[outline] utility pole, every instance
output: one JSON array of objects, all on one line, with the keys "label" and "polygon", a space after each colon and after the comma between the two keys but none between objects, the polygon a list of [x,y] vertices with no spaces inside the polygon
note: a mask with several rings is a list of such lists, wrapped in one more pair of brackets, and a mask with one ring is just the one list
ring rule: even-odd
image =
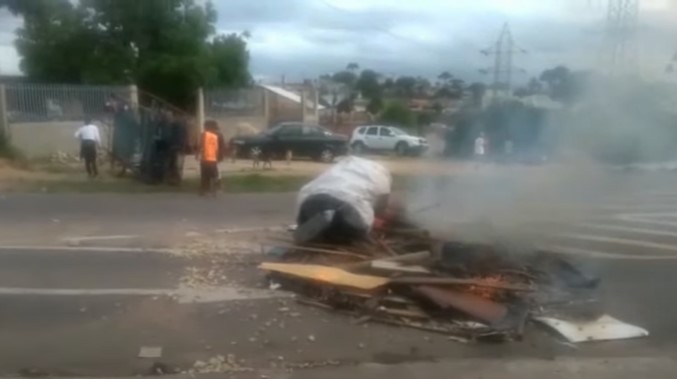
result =
[{"label": "utility pole", "polygon": [[493,73],[492,93],[494,98],[496,98],[500,90],[504,90],[509,94],[511,91],[513,74],[516,72],[524,72],[524,70],[516,69],[513,63],[514,59],[514,55],[520,53],[524,54],[526,51],[516,45],[512,36],[508,22],[503,27],[499,36],[495,43],[489,48],[481,51],[481,53],[487,56],[494,55],[494,63],[492,67],[488,69],[481,70],[479,71],[486,74]]},{"label": "utility pole", "polygon": [[606,44],[604,51],[605,56],[603,61],[604,67],[610,75],[621,75],[636,74],[638,70],[639,58],[639,53],[637,43],[637,32],[639,16],[639,8],[640,0],[608,0],[605,34]]}]

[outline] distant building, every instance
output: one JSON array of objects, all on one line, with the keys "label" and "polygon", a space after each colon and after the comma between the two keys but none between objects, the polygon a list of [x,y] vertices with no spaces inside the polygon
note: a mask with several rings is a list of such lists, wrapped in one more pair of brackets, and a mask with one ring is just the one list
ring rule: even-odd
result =
[{"label": "distant building", "polygon": [[318,113],[326,108],[318,103],[316,104],[315,96],[312,90],[310,91],[302,89],[299,93],[279,86],[267,85],[260,84],[259,87],[266,91],[268,122],[270,126],[280,122],[291,121],[318,122]]}]

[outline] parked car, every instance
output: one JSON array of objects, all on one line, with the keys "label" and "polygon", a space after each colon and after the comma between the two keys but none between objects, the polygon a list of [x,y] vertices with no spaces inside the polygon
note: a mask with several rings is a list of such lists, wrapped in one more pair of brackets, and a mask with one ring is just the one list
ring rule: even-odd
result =
[{"label": "parked car", "polygon": [[285,156],[287,151],[291,151],[294,157],[308,157],[327,163],[332,162],[336,156],[347,154],[348,149],[346,136],[335,134],[317,125],[288,122],[279,124],[272,128],[257,135],[236,137],[231,140],[231,146],[235,147],[238,157],[248,158],[266,151],[275,158],[281,158]]},{"label": "parked car", "polygon": [[368,151],[385,152],[394,152],[400,156],[409,155],[420,155],[428,149],[428,141],[424,138],[412,135],[398,128],[390,126],[372,125],[357,127],[353,132],[350,144],[351,148],[357,155]]}]

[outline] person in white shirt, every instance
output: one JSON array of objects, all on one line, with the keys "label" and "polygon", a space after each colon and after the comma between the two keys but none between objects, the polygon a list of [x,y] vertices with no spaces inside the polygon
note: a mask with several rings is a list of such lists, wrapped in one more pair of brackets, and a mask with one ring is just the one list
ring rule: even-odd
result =
[{"label": "person in white shirt", "polygon": [[90,177],[94,177],[98,176],[97,159],[97,148],[101,145],[101,141],[98,127],[89,119],[85,119],[85,124],[76,131],[75,136],[80,142],[80,158],[84,159],[86,171]]},{"label": "person in white shirt", "polygon": [[474,154],[476,159],[480,161],[482,161],[484,158],[486,150],[486,145],[487,143],[485,137],[484,132],[481,132],[479,136],[475,139],[474,148]]}]

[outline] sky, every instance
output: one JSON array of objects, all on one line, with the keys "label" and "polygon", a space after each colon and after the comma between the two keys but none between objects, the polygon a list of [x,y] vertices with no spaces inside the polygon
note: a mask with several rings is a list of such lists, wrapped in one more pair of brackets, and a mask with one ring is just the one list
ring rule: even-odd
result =
[{"label": "sky", "polygon": [[[504,24],[509,23],[515,44],[527,52],[514,55],[514,64],[520,71],[516,79],[538,76],[543,69],[563,64],[573,68],[589,68],[597,63],[603,43],[606,0],[418,0],[411,2],[396,0],[215,0],[215,5],[219,13],[218,30],[223,33],[250,31],[249,47],[252,59],[250,68],[255,77],[269,81],[279,80],[283,75],[289,81],[311,78],[344,69],[348,62],[356,62],[363,68],[375,69],[387,76],[412,75],[434,78],[444,70],[466,80],[491,80],[478,72],[493,67],[493,57],[483,55],[479,52],[494,45]],[[641,71],[647,75],[660,75],[677,47],[677,0],[641,0],[639,39]],[[0,9],[0,73],[18,73],[19,58],[13,47],[14,31],[22,22]]]}]

